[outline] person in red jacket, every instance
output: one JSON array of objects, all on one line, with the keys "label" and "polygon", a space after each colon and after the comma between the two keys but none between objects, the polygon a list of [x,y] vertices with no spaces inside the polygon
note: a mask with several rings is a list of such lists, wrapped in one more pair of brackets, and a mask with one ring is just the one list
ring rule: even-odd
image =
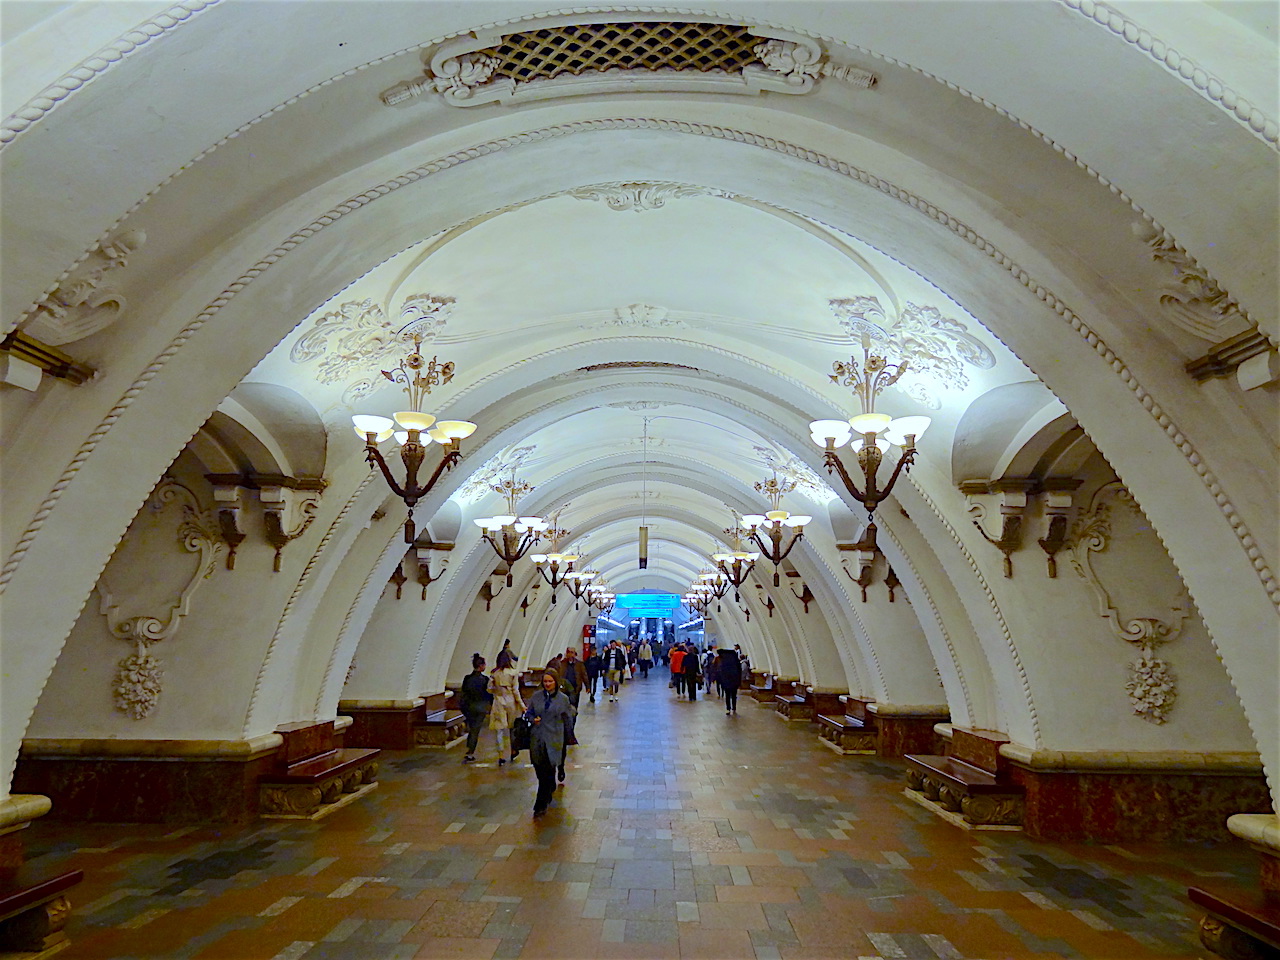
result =
[{"label": "person in red jacket", "polygon": [[683,696],[684,686],[685,680],[683,672],[683,661],[686,655],[683,645],[678,644],[672,650],[670,656],[670,663],[672,678],[677,697]]}]

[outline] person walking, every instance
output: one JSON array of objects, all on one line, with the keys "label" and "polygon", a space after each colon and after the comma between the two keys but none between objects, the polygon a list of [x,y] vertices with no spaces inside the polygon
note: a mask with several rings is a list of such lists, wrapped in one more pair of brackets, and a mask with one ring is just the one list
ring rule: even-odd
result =
[{"label": "person walking", "polygon": [[671,651],[669,660],[673,685],[678,699],[684,693],[684,684],[683,661],[686,655],[683,645],[677,644]]},{"label": "person walking", "polygon": [[588,676],[585,664],[578,657],[578,652],[575,648],[571,647],[566,650],[561,666],[562,681],[570,688],[565,691],[569,696],[576,711],[579,704],[581,693],[588,683]]},{"label": "person walking", "polygon": [[519,659],[511,649],[511,641],[509,638],[504,640],[504,643],[495,662],[501,661],[504,653],[514,668],[518,663]]},{"label": "person walking", "polygon": [[700,659],[695,647],[686,652],[681,664],[684,677],[686,694],[689,701],[696,701],[699,682],[701,678]]},{"label": "person walking", "polygon": [[595,702],[596,693],[604,668],[604,662],[597,648],[593,646],[590,654],[586,659],[584,665],[588,680],[589,701]]},{"label": "person walking", "polygon": [[714,683],[717,697],[723,697],[723,690],[719,681],[719,671],[720,659],[718,651],[709,650],[706,656],[704,664],[704,673],[709,693]]},{"label": "person walking", "polygon": [[517,757],[511,749],[510,731],[515,719],[522,715],[527,708],[519,689],[519,677],[511,657],[505,649],[498,654],[495,668],[490,676],[493,698],[489,719],[489,728],[495,731],[499,758],[499,766],[505,765],[508,758],[514,761]]},{"label": "person walking", "polygon": [[737,651],[728,649],[720,649],[719,654],[718,680],[724,692],[726,711],[726,715],[737,715],[737,695],[742,679],[742,667]]},{"label": "person walking", "polygon": [[621,643],[615,639],[607,649],[604,657],[606,674],[606,688],[611,702],[617,702],[622,677],[627,668],[627,654]]},{"label": "person walking", "polygon": [[651,645],[647,638],[640,643],[638,650],[638,663],[642,680],[647,678],[648,672],[653,662],[653,650]]},{"label": "person walking", "polygon": [[566,695],[557,689],[559,681],[557,674],[545,672],[541,681],[542,689],[531,696],[525,715],[532,722],[530,753],[538,784],[533,811],[535,817],[543,815],[554,797],[557,767],[563,754],[567,720],[574,715],[574,708]]},{"label": "person walking", "polygon": [[460,709],[464,716],[468,732],[466,752],[463,763],[476,761],[475,753],[483,724],[489,713],[494,698],[489,689],[490,678],[483,673],[487,662],[479,653],[475,653],[472,658],[473,671],[463,679],[459,696]]}]

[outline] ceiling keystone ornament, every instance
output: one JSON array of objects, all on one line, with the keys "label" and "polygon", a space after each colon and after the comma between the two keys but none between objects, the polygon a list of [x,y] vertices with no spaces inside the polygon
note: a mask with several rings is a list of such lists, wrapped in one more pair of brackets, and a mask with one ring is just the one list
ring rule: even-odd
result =
[{"label": "ceiling keystone ornament", "polygon": [[[1170,566],[1160,542],[1128,490],[1117,481],[1101,487],[1094,496],[1090,510],[1079,519],[1072,533],[1071,562],[1078,575],[1093,589],[1101,614],[1117,638],[1140,648],[1139,659],[1130,663],[1125,685],[1134,714],[1152,724],[1164,724],[1177,697],[1176,678],[1169,663],[1156,655],[1157,648],[1178,638],[1189,611],[1189,601],[1171,568],[1167,586],[1171,600],[1162,603],[1151,596],[1167,584],[1136,583],[1132,571],[1152,569],[1141,562],[1158,551],[1165,566]],[[1130,606],[1160,604],[1161,616],[1128,616],[1132,609],[1121,612],[1121,605]]]},{"label": "ceiling keystone ornament", "polygon": [[515,33],[490,28],[440,46],[429,56],[422,76],[396,84],[379,95],[385,106],[396,106],[434,92],[449,106],[466,107],[495,103],[515,103],[603,93],[694,92],[757,95],[764,92],[806,94],[828,77],[858,89],[869,89],[877,83],[875,75],[854,66],[831,64],[822,45],[810,38],[761,26],[686,21],[584,22],[581,16],[542,19]]},{"label": "ceiling keystone ornament", "polygon": [[728,198],[732,194],[716,189],[697,185],[673,182],[627,181],[617,181],[579,187],[566,191],[566,195],[582,201],[604,202],[611,210],[639,212],[662,209],[669,200],[705,196],[721,198]]},{"label": "ceiling keystone ornament", "polygon": [[[151,646],[174,635],[189,610],[191,597],[200,584],[211,576],[222,548],[216,522],[203,511],[191,490],[167,476],[156,488],[96,586],[100,599],[99,609],[113,635],[134,645],[134,653],[118,662],[113,688],[115,708],[139,721],[152,713],[159,701],[163,671],[161,661],[148,651]],[[198,561],[187,570],[161,554],[164,545],[173,543],[175,518],[177,542],[185,552],[198,554]],[[109,577],[131,576],[138,582],[125,598],[109,586]],[[125,607],[153,609],[150,613],[125,613]],[[147,571],[141,580],[137,571]]]},{"label": "ceiling keystone ornament", "polygon": [[322,384],[340,383],[354,377],[362,378],[345,390],[343,400],[349,405],[367,396],[383,383],[376,375],[380,365],[402,354],[405,342],[416,333],[424,344],[436,338],[449,319],[456,302],[453,298],[423,293],[410,295],[403,303],[398,324],[387,318],[382,308],[371,299],[344,302],[335,310],[325,313],[294,343],[289,355],[291,361],[298,364],[321,360],[315,379]]},{"label": "ceiling keystone ornament", "polygon": [[667,404],[656,401],[625,401],[608,404],[607,407],[613,409],[625,409],[632,412],[640,412],[652,410],[660,408]]},{"label": "ceiling keystone ornament", "polygon": [[995,357],[990,349],[970,333],[962,321],[943,316],[938,309],[908,302],[896,320],[890,321],[876,296],[829,299],[829,306],[851,339],[861,341],[864,336],[887,353],[908,362],[914,372],[928,376],[951,389],[964,389],[969,384],[966,366],[987,370],[995,366]]},{"label": "ceiling keystone ornament", "polygon": [[126,306],[126,299],[106,276],[127,266],[128,257],[146,243],[146,233],[141,230],[131,230],[113,236],[99,243],[84,261],[53,291],[36,305],[23,327],[24,332],[50,346],[61,346],[87,337],[109,326],[118,320]]}]

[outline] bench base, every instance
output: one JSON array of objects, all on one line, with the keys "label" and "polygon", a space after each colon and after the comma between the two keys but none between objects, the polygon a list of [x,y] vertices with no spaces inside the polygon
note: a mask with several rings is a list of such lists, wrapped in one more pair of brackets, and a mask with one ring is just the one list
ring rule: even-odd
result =
[{"label": "bench base", "polygon": [[[310,811],[265,813],[261,814],[261,819],[302,820],[317,821],[354,802],[377,788],[377,781],[363,785],[351,793],[344,793],[336,800],[330,803],[325,803]],[[4,955],[0,953],[0,960],[6,960]]]},{"label": "bench base", "polygon": [[465,732],[450,739],[441,740],[435,730],[419,728],[415,732],[415,747],[436,750],[448,750],[466,741],[467,737]]},{"label": "bench base", "polygon": [[843,726],[836,726],[835,718],[827,719],[826,715],[819,715],[818,720],[818,734],[820,741],[841,755],[876,755],[878,751],[877,737],[875,728]]},{"label": "bench base", "polygon": [[1018,832],[1022,832],[1022,827],[1018,825],[1002,824],[989,824],[969,822],[963,815],[950,811],[916,791],[904,787],[903,795],[934,813],[953,825],[965,830]]},{"label": "bench base", "polygon": [[861,737],[866,738],[869,742],[852,739],[849,735],[845,735],[839,742],[824,736],[819,737],[820,742],[841,756],[860,755],[876,755],[877,751],[874,742],[874,734],[861,733]]},{"label": "bench base", "polygon": [[70,940],[65,938],[60,941],[49,946],[38,952],[8,952],[0,951],[0,960],[45,960],[59,953],[71,944]]}]

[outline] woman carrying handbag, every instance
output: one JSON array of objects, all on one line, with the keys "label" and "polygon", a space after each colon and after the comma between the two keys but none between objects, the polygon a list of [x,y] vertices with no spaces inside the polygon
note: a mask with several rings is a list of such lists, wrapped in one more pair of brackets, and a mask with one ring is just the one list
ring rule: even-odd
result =
[{"label": "woman carrying handbag", "polygon": [[493,701],[489,717],[490,728],[495,731],[500,767],[506,764],[508,755],[513,762],[520,747],[511,741],[510,732],[515,720],[523,714],[527,707],[520,694],[518,675],[510,657],[505,649],[498,654],[496,669],[491,674]]}]

